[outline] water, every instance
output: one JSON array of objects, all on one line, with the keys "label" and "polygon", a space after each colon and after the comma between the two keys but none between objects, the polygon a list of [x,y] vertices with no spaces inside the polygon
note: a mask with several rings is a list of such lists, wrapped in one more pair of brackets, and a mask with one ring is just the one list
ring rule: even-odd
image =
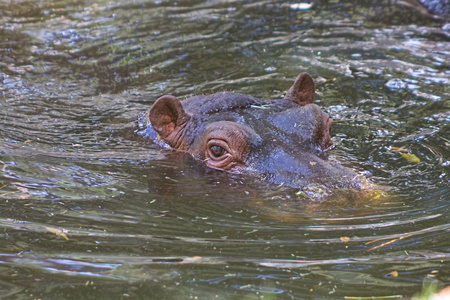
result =
[{"label": "water", "polygon": [[[449,215],[450,119],[450,31],[445,19],[434,19],[395,1],[332,1],[309,10],[296,10],[290,1],[263,1],[25,1],[0,3],[0,269],[0,291],[1,299],[301,299],[396,296],[407,298],[420,291],[425,277],[432,276],[442,286],[450,284],[450,219]],[[305,201],[295,189],[264,184],[246,176],[231,175],[209,169],[185,155],[165,150],[134,135],[134,119],[162,94],[172,94],[182,99],[193,94],[229,90],[266,98],[279,98],[302,70],[314,76],[318,90],[317,103],[335,119],[333,131],[336,148],[330,157],[358,170],[387,191],[386,196],[369,202],[358,199],[324,202]],[[417,163],[400,155],[403,148],[421,160]]]}]

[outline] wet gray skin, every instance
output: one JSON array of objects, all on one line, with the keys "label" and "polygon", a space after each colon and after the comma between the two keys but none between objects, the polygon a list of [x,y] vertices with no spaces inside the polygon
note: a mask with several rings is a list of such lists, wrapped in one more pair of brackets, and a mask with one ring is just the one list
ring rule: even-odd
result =
[{"label": "wet gray skin", "polygon": [[419,0],[420,3],[431,13],[443,16],[447,18],[450,18],[450,1],[446,0]]},{"label": "wet gray skin", "polygon": [[367,180],[350,169],[327,160],[327,152],[332,145],[330,134],[332,120],[313,101],[315,89],[313,80],[308,73],[302,73],[297,78],[284,99],[265,101],[247,95],[226,92],[203,96],[197,96],[181,101],[173,96],[164,96],[157,100],[147,115],[149,121],[142,123],[148,126],[139,133],[160,142],[164,146],[189,153],[194,157],[204,162],[210,167],[236,173],[249,173],[269,182],[302,188],[320,185],[332,188],[366,189],[368,185]]}]

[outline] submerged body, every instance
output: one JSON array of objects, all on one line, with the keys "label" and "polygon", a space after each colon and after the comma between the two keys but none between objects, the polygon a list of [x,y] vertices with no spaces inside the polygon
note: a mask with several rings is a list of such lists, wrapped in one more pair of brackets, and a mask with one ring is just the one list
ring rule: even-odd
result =
[{"label": "submerged body", "polygon": [[175,150],[184,151],[213,168],[233,172],[253,174],[269,182],[301,188],[317,185],[335,188],[365,189],[368,185],[367,180],[352,170],[327,160],[327,151],[332,144],[330,137],[332,120],[313,102],[315,91],[314,81],[309,74],[303,73],[298,76],[293,85],[287,92],[284,99],[264,101],[247,95],[227,92],[203,96],[196,96],[180,102],[175,96],[164,96],[158,99],[149,110],[146,121],[141,122],[144,128],[140,133],[153,139]]}]

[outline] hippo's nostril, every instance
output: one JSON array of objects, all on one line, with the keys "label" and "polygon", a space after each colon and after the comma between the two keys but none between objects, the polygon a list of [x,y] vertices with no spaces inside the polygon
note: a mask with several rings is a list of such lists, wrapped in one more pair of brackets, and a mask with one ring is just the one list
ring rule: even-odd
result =
[{"label": "hippo's nostril", "polygon": [[367,190],[369,189],[374,186],[367,180],[367,178],[362,175],[357,174],[351,181],[351,185],[355,188],[359,190]]}]

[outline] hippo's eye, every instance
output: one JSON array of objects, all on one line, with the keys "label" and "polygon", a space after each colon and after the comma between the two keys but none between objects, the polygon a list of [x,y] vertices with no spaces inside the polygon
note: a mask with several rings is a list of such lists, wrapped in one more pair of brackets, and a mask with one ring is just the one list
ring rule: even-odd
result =
[{"label": "hippo's eye", "polygon": [[233,149],[229,143],[228,144],[229,140],[222,139],[221,137],[217,138],[213,137],[209,139],[205,148],[205,152],[204,156],[205,158],[205,162],[210,166],[214,168],[228,170],[232,169],[236,165],[235,159],[233,155]]},{"label": "hippo's eye", "polygon": [[224,155],[226,151],[225,149],[219,146],[215,145],[209,147],[209,151],[212,156],[216,158],[218,158]]}]

